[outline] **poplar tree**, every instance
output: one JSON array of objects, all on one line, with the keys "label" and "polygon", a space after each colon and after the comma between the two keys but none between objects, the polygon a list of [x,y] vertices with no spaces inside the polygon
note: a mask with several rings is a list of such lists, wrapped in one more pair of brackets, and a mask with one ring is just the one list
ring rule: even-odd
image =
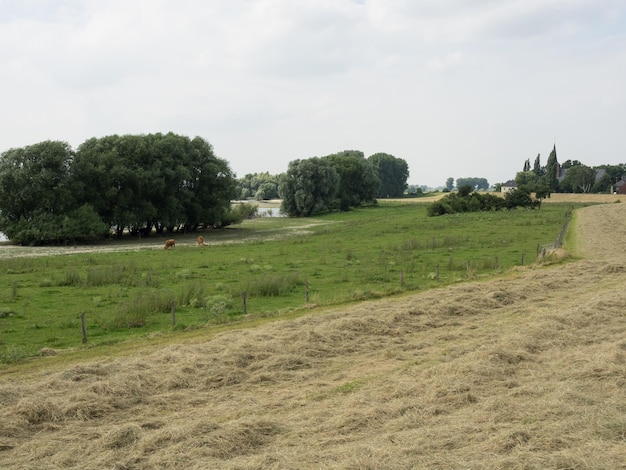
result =
[{"label": "poplar tree", "polygon": [[546,184],[549,188],[551,192],[558,192],[558,176],[559,164],[557,158],[556,148],[554,144],[553,149],[548,157],[545,169],[545,174],[544,176]]}]

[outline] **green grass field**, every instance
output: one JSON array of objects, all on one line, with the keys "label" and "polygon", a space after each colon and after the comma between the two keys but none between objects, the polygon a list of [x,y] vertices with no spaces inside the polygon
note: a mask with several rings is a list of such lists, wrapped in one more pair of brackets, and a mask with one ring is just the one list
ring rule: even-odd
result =
[{"label": "green grass field", "polygon": [[[0,259],[0,363],[12,363],[53,350],[90,348],[172,331],[185,331],[242,319],[244,306],[242,293],[246,293],[246,318],[288,315],[318,306],[328,306],[392,295],[501,274],[520,264],[531,264],[536,260],[537,246],[553,242],[562,227],[571,204],[544,204],[541,210],[462,214],[428,218],[425,204],[380,202],[379,206],[307,219],[257,218],[220,231],[202,233],[209,246],[199,247],[184,242],[171,250],[142,248],[136,251],[104,252]],[[85,315],[88,342],[82,345],[81,314]],[[175,307],[176,323],[172,325],[171,304]]]}]

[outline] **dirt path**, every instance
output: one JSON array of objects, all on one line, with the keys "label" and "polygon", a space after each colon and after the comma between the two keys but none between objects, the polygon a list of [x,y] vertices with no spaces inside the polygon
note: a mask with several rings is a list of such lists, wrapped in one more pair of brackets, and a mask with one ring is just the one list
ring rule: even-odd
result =
[{"label": "dirt path", "polygon": [[625,251],[626,203],[582,208],[574,221],[580,249],[588,258],[560,265],[518,268],[503,279],[466,283],[397,298],[346,306],[288,321],[279,321],[197,342],[140,351],[131,356],[82,363],[61,369],[42,371],[23,378],[0,379],[0,468],[137,469],[471,469],[625,469],[626,445],[626,274]]}]

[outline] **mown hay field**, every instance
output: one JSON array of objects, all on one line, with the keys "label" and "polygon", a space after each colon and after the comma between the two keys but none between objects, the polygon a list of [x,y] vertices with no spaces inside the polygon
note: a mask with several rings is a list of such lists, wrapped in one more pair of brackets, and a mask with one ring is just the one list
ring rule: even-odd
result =
[{"label": "mown hay field", "polygon": [[604,204],[576,210],[570,240],[581,260],[560,264],[518,267],[504,278],[470,282],[387,299],[334,308],[290,320],[276,321],[187,343],[138,349],[127,355],[81,361],[23,372],[5,373],[0,380],[0,468],[15,469],[114,469],[413,469],[626,469],[626,290],[626,204]]}]

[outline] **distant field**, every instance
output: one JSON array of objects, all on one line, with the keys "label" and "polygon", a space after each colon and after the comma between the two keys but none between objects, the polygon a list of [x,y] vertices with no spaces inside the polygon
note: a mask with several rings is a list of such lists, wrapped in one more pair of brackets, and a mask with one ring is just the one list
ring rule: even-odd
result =
[{"label": "distant field", "polygon": [[544,202],[549,203],[573,203],[596,204],[601,204],[618,202],[626,202],[626,195],[620,194],[575,194],[555,193],[550,196],[550,198],[545,199]]}]

